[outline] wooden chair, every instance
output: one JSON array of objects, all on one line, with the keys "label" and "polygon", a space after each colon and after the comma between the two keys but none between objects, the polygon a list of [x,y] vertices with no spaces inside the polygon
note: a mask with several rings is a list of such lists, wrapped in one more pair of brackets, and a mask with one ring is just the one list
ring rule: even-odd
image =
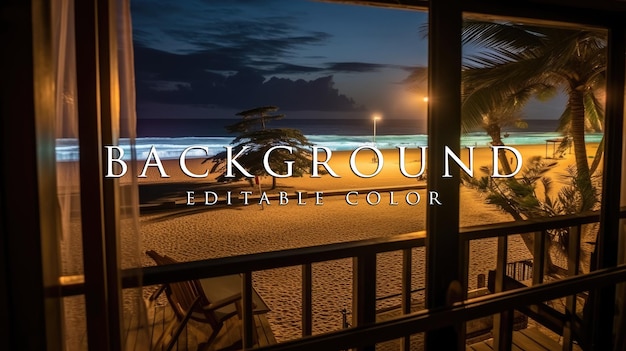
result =
[{"label": "wooden chair", "polygon": [[[208,324],[211,326],[212,331],[206,343],[205,349],[213,342],[224,325],[225,321],[232,317],[237,316],[241,319],[242,312],[241,301],[241,278],[238,274],[229,276],[169,283],[164,286],[167,298],[178,320],[183,324],[189,319]],[[159,265],[165,265],[178,263],[177,261],[169,257],[150,250],[145,253]],[[253,303],[254,313],[264,313],[270,310],[257,293],[253,290]]]}]

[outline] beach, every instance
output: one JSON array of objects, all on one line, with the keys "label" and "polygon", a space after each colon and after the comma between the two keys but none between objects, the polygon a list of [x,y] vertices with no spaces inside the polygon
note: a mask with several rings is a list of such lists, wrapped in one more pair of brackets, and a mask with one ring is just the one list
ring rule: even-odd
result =
[{"label": "beach", "polygon": [[[424,230],[428,198],[424,180],[404,177],[399,169],[398,149],[382,150],[383,166],[379,174],[370,178],[356,175],[350,167],[350,151],[334,151],[327,164],[340,178],[326,174],[314,179],[308,175],[277,179],[277,189],[271,189],[271,177],[260,178],[260,186],[243,181],[223,184],[215,183],[215,174],[196,179],[188,177],[181,171],[177,160],[163,160],[163,166],[169,178],[161,178],[156,167],[150,167],[145,178],[139,178],[140,194],[145,212],[140,216],[141,250],[154,250],[182,261],[197,260],[382,237]],[[253,285],[272,310],[266,315],[279,342],[301,336],[301,277],[300,266],[253,273]],[[341,329],[342,309],[351,309],[352,282],[351,259],[313,264],[313,334]],[[511,221],[512,217],[488,203],[476,190],[460,186],[460,223],[462,227]],[[399,299],[383,297],[401,292],[401,252],[390,252],[377,255],[377,297],[382,298],[376,308],[398,305]],[[470,243],[469,289],[476,288],[476,276],[495,268],[496,239],[486,239]],[[413,258],[413,289],[423,288],[425,267],[424,248],[415,248]],[[371,151],[365,150],[358,153],[356,160],[357,170],[364,175],[374,174],[378,165]],[[509,238],[509,262],[532,258],[519,236]],[[474,149],[474,177],[482,176],[478,168],[493,163],[491,149],[483,147]],[[565,154],[547,174],[558,186],[560,177],[574,161],[574,154]],[[421,166],[419,148],[408,151],[404,164],[408,173],[417,173]],[[532,156],[546,156],[545,145],[515,146],[525,160]],[[192,173],[200,174],[211,167],[201,159],[188,159],[187,166]],[[594,155],[598,144],[588,144],[588,154]],[[280,191],[289,194],[287,202],[280,202]],[[468,150],[463,150],[461,159],[468,163]],[[414,300],[423,299],[423,294],[419,291],[412,296]],[[153,265],[148,257],[143,257],[143,265]],[[250,192],[246,205],[241,192]],[[211,205],[214,193],[221,200]],[[229,205],[226,198],[228,191],[232,193]],[[211,192],[211,199],[205,198],[205,191]],[[261,201],[264,191],[268,197]],[[315,192],[323,193],[316,199]],[[299,200],[297,193],[303,194]]]}]

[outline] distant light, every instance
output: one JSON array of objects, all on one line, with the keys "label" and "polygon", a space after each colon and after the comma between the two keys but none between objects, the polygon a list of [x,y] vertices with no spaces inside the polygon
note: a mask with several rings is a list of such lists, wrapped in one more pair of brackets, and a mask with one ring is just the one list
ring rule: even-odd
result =
[{"label": "distant light", "polygon": [[379,114],[375,114],[371,117],[373,117],[373,120],[381,120],[382,118],[383,117]]},{"label": "distant light", "polygon": [[424,102],[428,102],[429,99],[428,96],[424,96],[423,99]]}]

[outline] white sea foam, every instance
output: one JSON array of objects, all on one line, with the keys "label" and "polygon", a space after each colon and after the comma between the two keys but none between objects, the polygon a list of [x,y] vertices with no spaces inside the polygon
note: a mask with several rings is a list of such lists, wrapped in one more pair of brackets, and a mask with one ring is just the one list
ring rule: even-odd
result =
[{"label": "white sea foam", "polygon": [[[153,145],[161,159],[177,159],[185,148],[192,146],[203,146],[208,148],[210,154],[206,155],[203,150],[195,149],[188,153],[188,158],[211,156],[223,151],[225,146],[231,145],[232,137],[148,137],[144,138],[137,138],[135,148],[137,159],[146,159]],[[364,145],[373,145],[373,135],[350,136],[332,135],[311,135],[307,137],[313,145],[324,146],[334,151],[352,150]],[[427,145],[427,135],[377,135],[375,145],[380,149],[390,149],[398,146],[415,147]],[[547,140],[561,137],[561,133],[551,132],[514,132],[504,139],[505,145],[531,145],[544,144]],[[79,156],[78,139],[57,139],[56,156],[58,161],[69,161],[78,160]],[[467,134],[461,137],[461,146],[488,147],[491,140],[486,134],[477,132]],[[121,139],[119,145],[124,151],[124,159],[130,159],[130,145],[128,139]],[[586,135],[587,142],[599,142],[603,135],[595,133]]]}]

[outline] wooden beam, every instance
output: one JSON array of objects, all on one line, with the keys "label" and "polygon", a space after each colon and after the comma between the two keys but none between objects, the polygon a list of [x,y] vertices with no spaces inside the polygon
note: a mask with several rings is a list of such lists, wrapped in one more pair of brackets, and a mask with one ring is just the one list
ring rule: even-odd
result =
[{"label": "wooden beam", "polygon": [[[615,21],[609,29],[607,46],[608,50],[605,123],[605,140],[602,194],[601,203],[600,226],[596,243],[596,268],[607,268],[616,266],[618,262],[619,235],[620,229],[619,220],[622,168],[623,129],[624,99],[626,76],[626,28],[622,21]],[[593,348],[599,350],[608,350],[613,348],[613,343],[616,339],[613,328],[616,298],[614,285],[596,291],[594,310],[595,317],[598,323],[594,323],[592,338]]]},{"label": "wooden beam", "polygon": [[[426,259],[427,268],[426,279],[426,306],[430,309],[442,308],[451,303],[450,298],[456,295],[460,298],[466,288],[460,284],[466,279],[461,278],[462,266],[466,262],[460,262],[461,250],[459,231],[459,201],[460,171],[458,167],[451,167],[451,177],[443,177],[445,168],[445,148],[450,148],[455,154],[460,155],[461,117],[461,61],[462,55],[461,44],[462,12],[460,0],[443,1],[433,0],[430,4],[429,12],[428,85],[428,163],[427,186],[428,194],[438,194],[440,203],[428,202],[426,226],[427,232]],[[427,332],[425,336],[425,350],[452,350],[464,348],[463,322],[440,329]]]},{"label": "wooden beam", "polygon": [[58,289],[59,266],[56,217],[53,210],[56,204],[54,117],[55,105],[55,71],[53,57],[51,11],[50,3],[40,0],[26,1],[10,0],[1,2],[0,9],[3,24],[0,33],[6,40],[3,44],[6,52],[2,57],[3,76],[0,98],[0,113],[3,117],[0,123],[0,161],[3,171],[0,175],[0,269],[0,305],[1,309],[0,326],[4,349],[59,350],[63,348],[60,298],[44,294],[47,287]]}]

